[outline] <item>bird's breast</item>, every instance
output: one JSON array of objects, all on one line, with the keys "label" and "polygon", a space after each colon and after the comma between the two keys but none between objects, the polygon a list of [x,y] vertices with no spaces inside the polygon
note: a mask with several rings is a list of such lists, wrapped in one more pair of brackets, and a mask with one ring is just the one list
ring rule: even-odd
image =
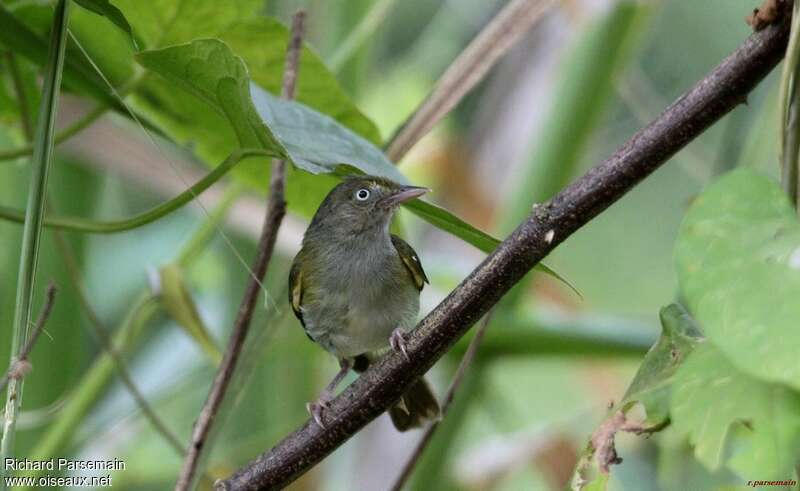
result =
[{"label": "bird's breast", "polygon": [[360,254],[352,254],[353,259],[342,259],[319,265],[310,283],[315,286],[309,288],[305,295],[303,313],[309,335],[338,357],[351,357],[387,347],[390,334],[397,327],[409,329],[414,326],[419,307],[419,293],[394,248],[390,251],[364,251]]}]

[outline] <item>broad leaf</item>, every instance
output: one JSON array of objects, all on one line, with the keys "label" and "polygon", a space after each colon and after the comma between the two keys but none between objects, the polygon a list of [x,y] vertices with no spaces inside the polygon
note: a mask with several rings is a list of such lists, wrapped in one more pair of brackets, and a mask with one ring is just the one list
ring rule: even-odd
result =
[{"label": "broad leaf", "polygon": [[162,76],[174,85],[182,88],[203,102],[225,120],[232,129],[240,147],[261,148],[274,151],[277,156],[288,156],[286,151],[277,141],[268,127],[259,119],[251,100],[247,70],[241,58],[235,56],[225,44],[218,40],[208,39],[158,50],[141,52],[136,57],[141,65]]},{"label": "broad leaf", "polygon": [[407,180],[377,147],[329,117],[297,102],[280,99],[270,94],[256,85],[251,83],[250,89],[257,112],[263,122],[269,127],[285,149],[289,158],[298,168],[314,174],[335,172],[340,164],[346,164],[368,175],[377,175],[387,177],[397,182],[406,183]]},{"label": "broad leaf", "polygon": [[626,411],[635,403],[641,403],[645,407],[648,423],[657,424],[667,419],[669,408],[669,394],[675,373],[680,365],[702,340],[699,330],[687,312],[679,304],[672,304],[661,309],[660,316],[662,327],[661,336],[648,352],[622,400],[622,406]]},{"label": "broad leaf", "polygon": [[149,0],[145,8],[140,0],[113,0],[113,2],[123,13],[135,32],[140,35],[146,48],[155,48],[189,41],[200,38],[216,37],[221,33],[240,21],[257,17],[264,4],[264,0],[231,0],[223,2],[216,0]]},{"label": "broad leaf", "polygon": [[[252,81],[260,87],[273,94],[280,94],[283,69],[285,62],[286,45],[290,37],[288,29],[275,19],[267,17],[259,17],[240,21],[230,26],[216,36],[228,45],[234,53],[243,58],[248,68]],[[317,54],[305,43],[300,56],[300,67],[296,84],[295,99],[323,114],[327,115],[375,145],[380,145],[382,141],[376,125],[359,110],[347,96],[334,75],[328,69]]]},{"label": "broad leaf", "polygon": [[107,0],[76,0],[76,3],[88,10],[107,18],[114,24],[129,35],[134,43],[135,45],[136,41],[132,28],[121,11]]},{"label": "broad leaf", "polygon": [[[20,20],[0,2],[0,43],[11,49],[15,53],[28,59],[40,66],[44,65],[47,59],[47,42],[45,38]],[[64,62],[63,77],[65,85],[74,91],[91,96],[112,106],[118,106],[108,87],[93,69],[90,63],[81,52],[73,46]]]},{"label": "broad leaf", "polygon": [[[760,479],[786,479],[792,476],[796,456],[800,447],[800,395],[785,386],[763,382],[738,370],[724,354],[711,341],[698,346],[678,370],[673,384],[671,406],[672,422],[676,429],[688,435],[698,459],[710,469],[716,469],[725,463],[744,478],[751,479],[756,475]],[[726,445],[733,428],[737,429],[737,446]]]},{"label": "broad leaf", "polygon": [[800,332],[798,321],[800,315],[800,226],[785,194],[771,179],[752,170],[742,169],[721,178],[698,197],[689,210],[680,229],[675,252],[680,287],[690,309],[705,333],[736,367],[751,375],[800,388],[800,365],[797,361]]}]

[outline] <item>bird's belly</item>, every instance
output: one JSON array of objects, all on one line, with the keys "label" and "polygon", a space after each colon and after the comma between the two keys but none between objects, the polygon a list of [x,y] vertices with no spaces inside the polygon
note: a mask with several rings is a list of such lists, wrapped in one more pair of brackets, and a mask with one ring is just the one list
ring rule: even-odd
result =
[{"label": "bird's belly", "polygon": [[391,333],[396,328],[410,329],[414,326],[419,306],[419,292],[412,288],[399,287],[385,293],[391,298],[381,300],[354,293],[352,287],[343,291],[329,292],[321,298],[319,304],[304,309],[304,317],[309,335],[326,349],[339,358],[351,358],[362,354],[380,351],[388,346]]}]

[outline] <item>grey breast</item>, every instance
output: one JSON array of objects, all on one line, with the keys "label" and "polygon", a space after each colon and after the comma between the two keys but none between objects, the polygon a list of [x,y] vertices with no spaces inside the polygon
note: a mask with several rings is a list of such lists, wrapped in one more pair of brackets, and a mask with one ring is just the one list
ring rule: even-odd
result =
[{"label": "grey breast", "polygon": [[352,241],[347,244],[352,249],[345,254],[332,250],[318,256],[322,261],[314,269],[323,274],[314,275],[324,280],[312,282],[319,287],[312,292],[306,292],[307,301],[303,307],[308,333],[326,349],[342,359],[380,350],[387,346],[390,333],[397,327],[408,329],[414,326],[419,307],[419,294],[394,247],[389,240],[378,240],[367,243]]}]

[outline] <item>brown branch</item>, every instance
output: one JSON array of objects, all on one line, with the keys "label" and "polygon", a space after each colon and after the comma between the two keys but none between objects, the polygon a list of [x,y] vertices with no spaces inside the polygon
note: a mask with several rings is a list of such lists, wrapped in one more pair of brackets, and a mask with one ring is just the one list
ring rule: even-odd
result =
[{"label": "brown branch", "polygon": [[[590,458],[585,462],[584,467],[588,467],[594,458],[601,473],[608,474],[612,465],[619,465],[623,461],[616,451],[615,442],[616,435],[621,431],[641,435],[651,435],[664,429],[671,424],[671,420],[668,418],[661,422],[652,426],[644,426],[644,424],[629,421],[623,410],[618,410],[605,420],[591,436],[589,446]],[[576,472],[581,475],[585,470],[580,468]]]},{"label": "brown branch", "polygon": [[[284,196],[285,180],[285,161],[277,160],[273,165],[266,213],[258,246],[258,253],[252,269],[253,274],[240,305],[229,342],[205,403],[194,426],[190,445],[175,487],[175,491],[186,491],[190,489],[207,439],[215,418],[221,406],[231,381],[247,335],[269,261],[273,253],[278,231],[286,210],[286,204]],[[302,45],[305,12],[301,10],[294,14],[290,41],[287,50],[282,87],[282,98],[293,99],[299,62]]]},{"label": "brown branch", "polygon": [[34,346],[44,329],[44,327],[53,307],[57,290],[58,289],[52,281],[47,286],[45,302],[39,315],[29,338],[17,355],[11,362],[9,368],[0,380],[0,391],[4,390],[9,381],[13,379],[21,379],[30,372],[31,368],[28,358]]},{"label": "brown branch", "polygon": [[409,362],[402,356],[389,354],[372,366],[332,402],[327,414],[325,429],[308,422],[226,480],[219,482],[216,488],[231,490],[277,489],[284,487],[324,458],[395,402],[413,381],[424,374],[457,340],[536,264],[569,236],[615,202],[716,121],[744,101],[748,93],[779,63],[786,49],[789,30],[788,18],[753,34],[731,55],[667,109],[652,123],[639,131],[612,156],[564,189],[548,203],[535,207],[530,216],[416,327],[408,342]]},{"label": "brown branch", "polygon": [[489,324],[492,312],[489,312],[483,319],[460,362],[455,375],[449,387],[441,406],[441,416],[439,420],[434,422],[428,427],[404,466],[400,474],[391,489],[393,491],[400,491],[410,477],[412,472],[431,440],[442,419],[446,416],[450,406],[468,368],[475,358],[480,343]]},{"label": "brown branch", "polygon": [[439,80],[431,93],[417,109],[401,126],[390,140],[386,150],[387,157],[394,162],[399,162],[412,147],[424,136],[470,92],[485,76],[492,67],[528,30],[537,21],[555,4],[555,0],[513,0],[504,7],[451,64]]}]

